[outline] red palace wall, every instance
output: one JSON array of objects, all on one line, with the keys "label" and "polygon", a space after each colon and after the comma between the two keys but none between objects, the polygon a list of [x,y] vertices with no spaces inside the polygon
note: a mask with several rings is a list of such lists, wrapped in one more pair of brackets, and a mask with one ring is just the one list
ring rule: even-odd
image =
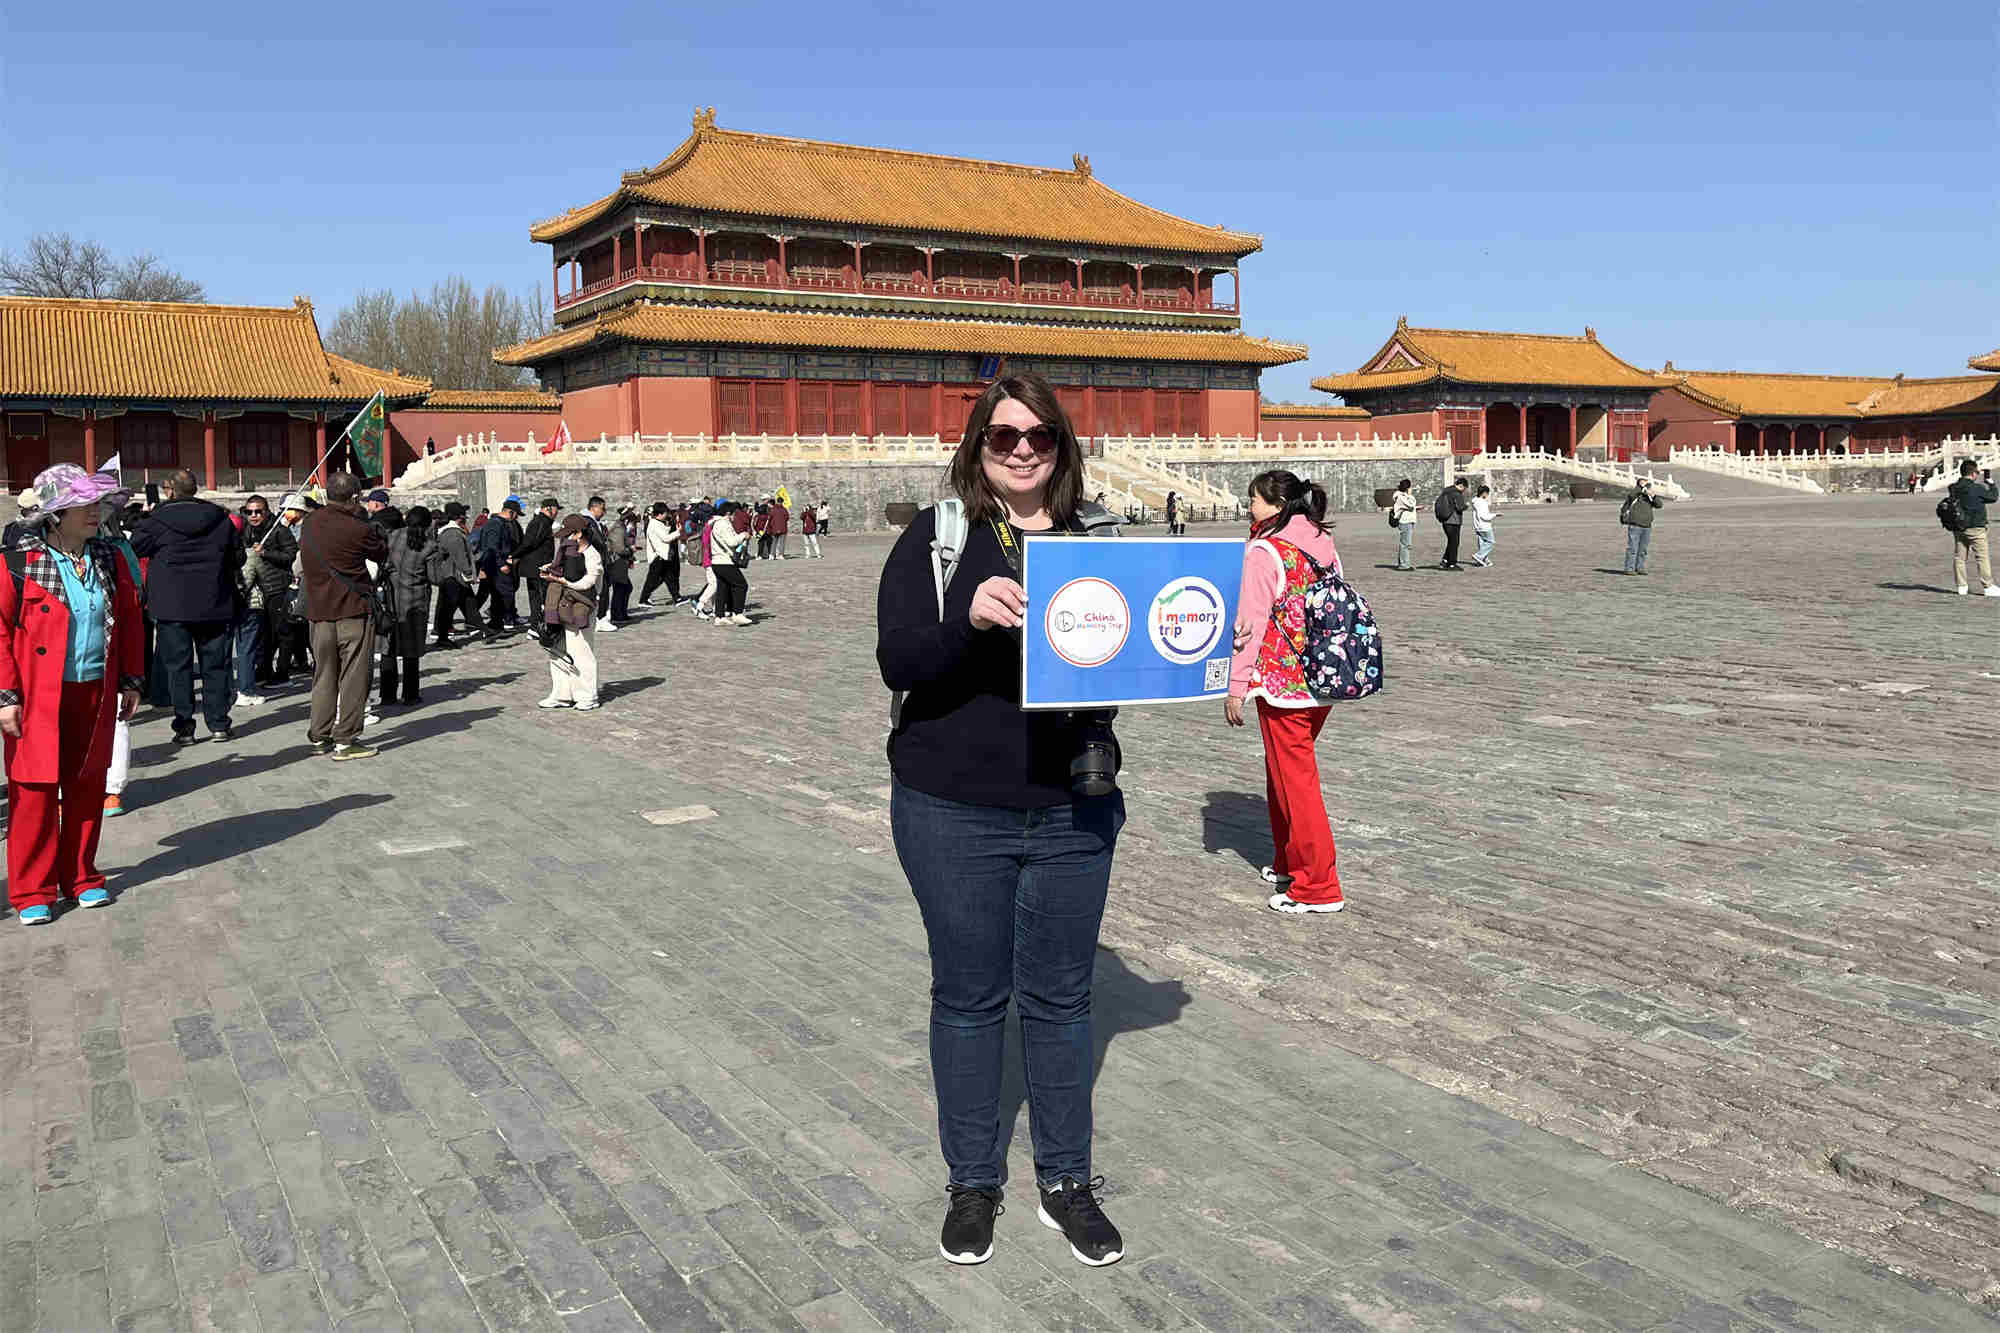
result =
[{"label": "red palace wall", "polygon": [[[439,451],[454,445],[460,436],[470,437],[481,433],[509,441],[521,441],[532,431],[536,440],[546,442],[554,433],[562,413],[555,411],[511,411],[479,410],[445,411],[415,409],[391,411],[389,424],[392,449],[392,477],[400,472],[421,455],[425,439],[433,439]],[[337,435],[346,422],[331,425],[329,439]]]},{"label": "red palace wall", "polygon": [[638,402],[643,434],[716,434],[714,379],[705,377],[644,377],[638,381]]},{"label": "red palace wall", "polygon": [[1203,391],[1206,397],[1207,434],[1212,436],[1233,437],[1256,437],[1258,433],[1258,394],[1256,390],[1209,389]]},{"label": "red palace wall", "polygon": [[1369,438],[1378,431],[1374,419],[1287,418],[1269,415],[1268,410],[1261,420],[1257,437],[1266,440],[1312,440],[1316,438],[1350,440]]},{"label": "red palace wall", "polygon": [[1728,452],[1735,452],[1735,419],[1720,414],[1716,409],[1694,401],[1677,389],[1663,389],[1651,395],[1648,413],[1648,438],[1651,456],[1664,460],[1673,447],[1703,448],[1718,445]]},{"label": "red palace wall", "polygon": [[1411,436],[1442,435],[1439,413],[1432,410],[1374,415],[1367,424],[1369,428],[1368,434],[1385,438],[1396,435]]}]

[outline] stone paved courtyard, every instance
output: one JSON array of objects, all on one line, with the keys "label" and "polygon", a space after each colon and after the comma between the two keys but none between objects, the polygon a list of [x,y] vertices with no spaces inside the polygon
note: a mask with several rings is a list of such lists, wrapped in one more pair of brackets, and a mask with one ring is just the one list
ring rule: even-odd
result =
[{"label": "stone paved courtyard", "polygon": [[0,922],[0,1236],[0,1329],[1512,1329],[1993,1329],[2000,1272],[2000,779],[1994,771],[2000,603],[1948,596],[1947,544],[1920,498],[1697,502],[1662,513],[1651,578],[1614,577],[1623,537],[1607,504],[1504,512],[1496,570],[1389,574],[1392,533],[1374,516],[1343,516],[1336,537],[1385,628],[1391,689],[1336,716],[1320,749],[1351,908],[1337,919],[1282,919],[1264,911],[1255,868],[1269,853],[1256,734],[1225,729],[1219,704],[1127,713],[1126,828],[1098,968],[1098,1163],[1130,1254],[1114,1269],[1084,1270],[1034,1219],[1023,1110],[994,1262],[956,1270],[934,1252],[943,1196],[926,1067],[924,937],[889,846],[871,608],[885,538],[834,536],[827,561],[750,569],[756,628],[718,631],[676,612],[605,639],[607,709],[542,715],[543,659],[531,646],[432,655],[421,709],[385,720],[379,759],[341,766],[305,757],[302,694],[238,717],[238,743],[172,752],[160,713],[140,724],[130,813],[104,839],[116,905],[33,932]]}]

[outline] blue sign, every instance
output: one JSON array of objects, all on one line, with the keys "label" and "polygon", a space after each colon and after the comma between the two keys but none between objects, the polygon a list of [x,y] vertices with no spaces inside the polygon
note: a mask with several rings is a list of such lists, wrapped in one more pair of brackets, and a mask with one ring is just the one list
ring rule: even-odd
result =
[{"label": "blue sign", "polygon": [[1241,539],[1103,538],[1030,535],[1025,543],[1024,574],[1029,607],[1023,632],[1023,707],[1032,710],[1193,701],[1220,697],[1227,692],[1233,644],[1233,603],[1238,591],[1245,543]]}]

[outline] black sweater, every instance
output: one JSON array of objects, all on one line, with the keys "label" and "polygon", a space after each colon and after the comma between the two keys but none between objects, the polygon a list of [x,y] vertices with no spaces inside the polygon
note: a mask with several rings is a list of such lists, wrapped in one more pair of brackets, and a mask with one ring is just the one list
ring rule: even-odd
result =
[{"label": "black sweater", "polygon": [[899,538],[884,567],[878,595],[878,663],[886,686],[908,692],[888,748],[892,772],[904,785],[940,799],[1011,809],[1036,809],[1070,803],[1069,768],[1080,738],[1070,714],[1020,711],[1021,648],[1015,631],[972,629],[968,610],[975,590],[989,577],[1015,577],[989,524],[974,524],[946,595],[944,620],[939,621],[930,554],[935,531],[934,510],[924,509]]}]

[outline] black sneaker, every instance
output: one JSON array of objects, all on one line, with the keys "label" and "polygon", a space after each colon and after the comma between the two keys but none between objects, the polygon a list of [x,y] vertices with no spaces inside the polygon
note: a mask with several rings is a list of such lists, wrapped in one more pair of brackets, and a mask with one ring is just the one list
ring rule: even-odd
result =
[{"label": "black sneaker", "polygon": [[1039,1218],[1043,1224],[1064,1234],[1076,1260],[1090,1266],[1107,1266],[1121,1260],[1124,1254],[1122,1236],[1104,1213],[1095,1196],[1095,1191],[1103,1187],[1104,1180],[1101,1175],[1084,1184],[1066,1176],[1056,1188],[1040,1191]]},{"label": "black sneaker", "polygon": [[196,738],[193,732],[181,733],[173,734],[172,744],[178,748],[196,743]]},{"label": "black sneaker", "polygon": [[225,727],[209,733],[212,741],[223,743],[228,743],[234,740],[233,728]]},{"label": "black sneaker", "polygon": [[1000,1191],[953,1185],[948,1187],[950,1201],[941,1234],[939,1249],[943,1258],[955,1264],[972,1265],[983,1263],[992,1258],[994,1221],[1002,1210]]}]

